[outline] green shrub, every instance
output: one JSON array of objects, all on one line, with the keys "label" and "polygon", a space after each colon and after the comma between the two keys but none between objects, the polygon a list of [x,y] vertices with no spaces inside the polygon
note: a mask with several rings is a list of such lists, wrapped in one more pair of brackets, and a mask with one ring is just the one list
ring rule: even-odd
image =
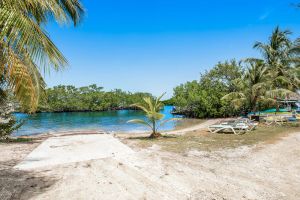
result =
[{"label": "green shrub", "polygon": [[13,132],[21,127],[24,123],[24,121],[22,121],[18,122],[15,117],[12,113],[13,109],[13,105],[9,103],[7,103],[7,101],[2,99],[0,107],[0,139],[7,139]]}]

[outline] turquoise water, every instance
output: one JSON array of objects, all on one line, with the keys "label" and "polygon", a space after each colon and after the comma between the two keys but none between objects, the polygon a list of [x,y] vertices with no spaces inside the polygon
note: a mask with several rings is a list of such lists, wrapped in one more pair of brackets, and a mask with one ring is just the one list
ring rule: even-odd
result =
[{"label": "turquoise water", "polygon": [[[17,119],[21,120],[26,120],[25,124],[17,131],[13,134],[16,136],[25,135],[29,135],[52,132],[58,131],[81,130],[100,130],[120,132],[139,131],[144,131],[149,129],[141,125],[130,123],[125,123],[129,120],[138,118],[139,119],[145,119],[145,115],[142,111],[124,110],[118,111],[89,112],[79,112],[57,113],[39,113],[31,115],[20,113],[16,113]],[[165,114],[165,119],[169,119],[175,116],[171,114],[172,106],[165,106],[161,113]],[[173,121],[166,124],[161,130],[171,130],[175,128],[176,122]]]}]

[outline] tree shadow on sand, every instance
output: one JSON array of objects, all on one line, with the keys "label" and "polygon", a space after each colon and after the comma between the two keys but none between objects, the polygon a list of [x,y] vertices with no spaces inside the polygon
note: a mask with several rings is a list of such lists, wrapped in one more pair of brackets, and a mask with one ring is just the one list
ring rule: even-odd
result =
[{"label": "tree shadow on sand", "polygon": [[152,138],[148,136],[137,136],[129,137],[126,139],[135,140],[153,140],[164,139],[168,139],[177,138],[177,136],[173,135],[164,135],[158,138]]},{"label": "tree shadow on sand", "polygon": [[1,200],[24,199],[28,199],[33,197],[44,192],[57,181],[53,178],[44,176],[37,172],[25,171],[17,170],[12,168],[19,160],[11,160],[8,162],[0,162],[0,198]]}]

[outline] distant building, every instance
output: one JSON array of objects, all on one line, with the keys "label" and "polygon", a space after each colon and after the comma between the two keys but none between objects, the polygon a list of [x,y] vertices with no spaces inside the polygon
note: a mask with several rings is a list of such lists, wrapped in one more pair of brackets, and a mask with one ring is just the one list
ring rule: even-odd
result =
[{"label": "distant building", "polygon": [[297,93],[291,94],[286,95],[285,99],[276,98],[278,99],[276,99],[278,103],[288,110],[289,111],[293,110],[300,111],[300,96],[299,91],[298,89]]}]

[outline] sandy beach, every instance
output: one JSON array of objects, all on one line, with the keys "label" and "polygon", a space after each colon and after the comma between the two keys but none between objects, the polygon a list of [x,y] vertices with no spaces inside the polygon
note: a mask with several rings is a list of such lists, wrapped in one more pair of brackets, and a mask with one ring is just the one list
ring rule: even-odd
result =
[{"label": "sandy beach", "polygon": [[[0,161],[1,185],[0,195],[1,199],[218,199],[287,199],[296,200],[300,193],[300,132],[295,132],[273,142],[222,150],[208,151],[191,150],[182,154],[163,151],[159,145],[153,145],[147,148],[141,148],[123,139],[104,134],[58,136],[29,143],[0,144]],[[183,132],[202,129],[207,126],[208,122],[189,128],[175,133],[185,134]],[[47,148],[56,150],[47,151],[47,155],[42,155],[44,159],[36,159]],[[75,156],[69,152],[78,151]]]}]

